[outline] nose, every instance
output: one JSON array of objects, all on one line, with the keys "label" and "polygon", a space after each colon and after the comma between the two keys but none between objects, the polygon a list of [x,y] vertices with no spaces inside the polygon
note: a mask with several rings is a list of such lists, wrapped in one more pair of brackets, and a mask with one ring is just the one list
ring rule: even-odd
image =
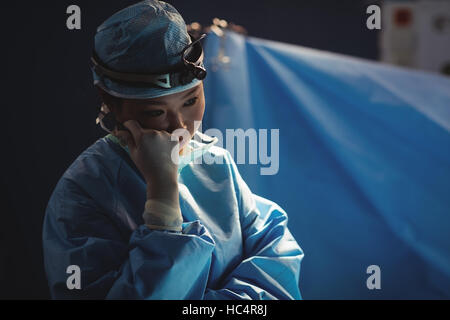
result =
[{"label": "nose", "polygon": [[187,129],[187,127],[185,123],[184,122],[182,115],[179,113],[173,113],[169,115],[168,118],[169,123],[167,131],[170,133],[171,133],[177,129],[184,128],[182,129]]}]

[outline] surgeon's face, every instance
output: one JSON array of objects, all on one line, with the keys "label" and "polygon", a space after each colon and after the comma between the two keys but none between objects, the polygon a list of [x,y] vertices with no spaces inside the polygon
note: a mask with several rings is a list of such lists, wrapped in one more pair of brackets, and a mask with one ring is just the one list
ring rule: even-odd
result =
[{"label": "surgeon's face", "polygon": [[[198,128],[198,123],[202,120],[205,107],[205,99],[204,97],[203,82],[193,88],[177,93],[161,97],[142,100],[143,99],[123,99],[122,107],[118,110],[114,110],[118,121],[123,122],[130,120],[137,120],[144,129],[148,129],[163,130],[170,133],[179,128],[183,128],[188,130],[192,139],[194,133]],[[194,127],[194,121],[197,121],[197,127]]]}]

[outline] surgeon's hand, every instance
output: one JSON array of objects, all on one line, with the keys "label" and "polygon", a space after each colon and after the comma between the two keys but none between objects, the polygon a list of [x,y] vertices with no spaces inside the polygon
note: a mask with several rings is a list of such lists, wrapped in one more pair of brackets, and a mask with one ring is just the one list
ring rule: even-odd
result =
[{"label": "surgeon's hand", "polygon": [[160,131],[152,129],[143,129],[137,121],[133,120],[129,120],[123,123],[125,127],[129,129],[131,133],[121,130],[116,133],[116,136],[127,144],[132,159],[142,174],[147,183],[147,198],[161,200],[170,205],[179,206],[179,202],[177,178],[177,165],[171,158],[172,152],[180,141],[171,141],[171,134],[165,131]]}]

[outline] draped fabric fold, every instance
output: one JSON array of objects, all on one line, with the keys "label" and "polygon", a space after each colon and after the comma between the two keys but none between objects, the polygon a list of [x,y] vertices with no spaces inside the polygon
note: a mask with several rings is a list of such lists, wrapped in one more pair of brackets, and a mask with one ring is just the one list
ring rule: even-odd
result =
[{"label": "draped fabric fold", "polygon": [[[305,251],[300,285],[304,299],[450,298],[450,79],[434,74],[410,70],[355,58],[278,42],[243,36],[227,30],[222,38],[210,32],[205,45],[206,64],[209,74],[205,82],[206,108],[203,129],[216,128],[223,132],[231,128],[279,129],[279,171],[273,175],[261,176],[259,168],[266,165],[238,164],[239,170],[254,193],[274,200],[289,212],[290,230]],[[369,265],[379,265],[381,275],[381,290],[369,290],[366,285]]]}]

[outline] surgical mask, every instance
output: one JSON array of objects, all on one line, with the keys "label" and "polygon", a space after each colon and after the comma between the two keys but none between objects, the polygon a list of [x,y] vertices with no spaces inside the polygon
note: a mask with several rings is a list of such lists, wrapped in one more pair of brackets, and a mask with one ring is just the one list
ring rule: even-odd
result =
[{"label": "surgical mask", "polygon": [[197,140],[192,140],[187,144],[186,148],[189,148],[186,154],[180,155],[179,158],[178,169],[178,173],[187,165],[192,162],[196,159],[202,156],[214,145],[218,142],[218,138],[214,137],[208,137],[198,131],[194,132],[201,140],[205,140],[206,137],[211,141],[205,144],[200,144]]}]

